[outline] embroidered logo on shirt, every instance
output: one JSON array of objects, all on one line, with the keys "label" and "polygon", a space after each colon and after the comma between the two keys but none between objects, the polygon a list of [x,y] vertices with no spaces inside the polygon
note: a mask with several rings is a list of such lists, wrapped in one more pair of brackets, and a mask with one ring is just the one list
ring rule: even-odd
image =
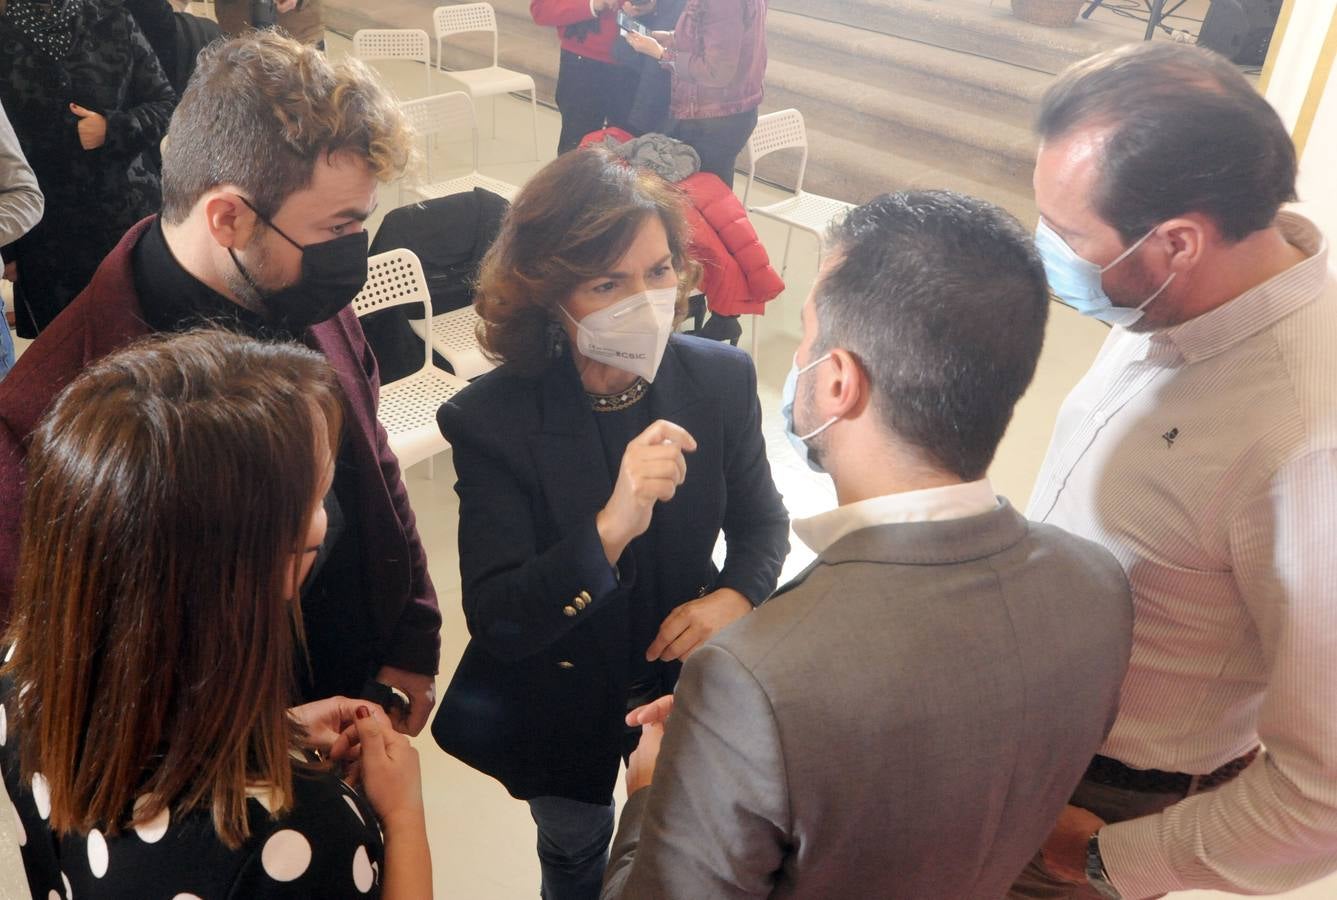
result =
[{"label": "embroidered logo on shirt", "polygon": [[1161,436],[1167,442],[1167,448],[1172,448],[1174,442],[1179,435],[1179,428],[1173,428]]}]

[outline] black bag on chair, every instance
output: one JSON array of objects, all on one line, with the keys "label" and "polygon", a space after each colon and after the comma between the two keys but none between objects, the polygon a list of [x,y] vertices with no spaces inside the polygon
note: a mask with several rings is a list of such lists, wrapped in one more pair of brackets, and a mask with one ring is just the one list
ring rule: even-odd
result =
[{"label": "black bag on chair", "polygon": [[[467,306],[472,302],[473,288],[481,259],[495,239],[508,204],[504,198],[478,187],[471,192],[451,195],[397,208],[387,213],[369,249],[372,255],[403,247],[416,253],[422,265],[432,302],[433,312],[439,314]],[[409,324],[410,315],[403,307],[365,315],[361,323],[381,369],[381,381],[385,384],[419,370],[424,346]],[[451,371],[449,364],[438,355],[434,355],[434,364]]]}]

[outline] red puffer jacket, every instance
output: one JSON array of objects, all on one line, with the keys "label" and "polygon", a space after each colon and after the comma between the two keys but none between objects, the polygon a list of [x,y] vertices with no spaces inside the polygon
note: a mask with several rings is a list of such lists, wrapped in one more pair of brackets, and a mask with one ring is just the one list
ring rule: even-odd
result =
[{"label": "red puffer jacket", "polygon": [[[697,172],[677,184],[692,202],[685,211],[692,234],[688,253],[704,267],[700,291],[706,296],[710,310],[720,315],[763,314],[765,305],[785,289],[784,283],[770,264],[769,257],[741,202],[729,187],[713,174]],[[582,140],[581,147],[602,143],[605,136],[613,136],[622,143],[631,139],[631,135],[621,129],[611,128],[590,133]]]}]

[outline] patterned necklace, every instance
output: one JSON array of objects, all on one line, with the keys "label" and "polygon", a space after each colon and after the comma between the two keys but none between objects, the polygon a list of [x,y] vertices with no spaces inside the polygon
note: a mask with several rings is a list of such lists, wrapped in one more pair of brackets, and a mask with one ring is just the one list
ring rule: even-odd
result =
[{"label": "patterned necklace", "polygon": [[638,377],[634,383],[625,390],[609,394],[598,394],[586,391],[595,412],[615,412],[627,409],[639,402],[647,393],[649,386],[643,379]]}]

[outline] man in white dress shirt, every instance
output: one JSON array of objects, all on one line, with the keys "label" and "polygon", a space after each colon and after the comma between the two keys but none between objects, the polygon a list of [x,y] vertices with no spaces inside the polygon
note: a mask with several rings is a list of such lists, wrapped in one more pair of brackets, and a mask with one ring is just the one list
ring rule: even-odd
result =
[{"label": "man in white dress shirt", "polygon": [[1035,186],[1041,220],[1036,237],[1056,297],[1114,326],[1092,367],[1064,402],[1027,514],[1097,541],[1112,551],[1129,575],[1135,603],[1134,645],[1117,721],[1043,850],[1013,890],[1012,897],[1146,898],[1192,887],[1252,894],[1289,890],[1337,869],[1337,375],[1337,279],[1328,264],[1326,243],[1311,222],[1278,209],[1295,196],[1295,149],[1277,115],[1228,61],[1196,48],[1156,43],[1104,53],[1065,72],[1042,101]]},{"label": "man in white dress shirt", "polygon": [[789,435],[799,452],[831,475],[841,506],[793,525],[818,556],[814,564],[773,598],[697,649],[682,671],[671,722],[659,727],[673,697],[632,712],[632,723],[647,726],[628,767],[628,794],[602,897],[689,900],[777,897],[978,900],[1001,897],[1044,838],[1110,725],[1131,642],[1131,605],[1123,572],[1107,550],[1057,529],[1028,522],[994,492],[984,473],[1039,357],[1048,303],[1041,262],[1016,220],[985,202],[943,192],[885,195],[855,210],[833,230],[831,254],[803,311],[803,336],[786,390]]}]

